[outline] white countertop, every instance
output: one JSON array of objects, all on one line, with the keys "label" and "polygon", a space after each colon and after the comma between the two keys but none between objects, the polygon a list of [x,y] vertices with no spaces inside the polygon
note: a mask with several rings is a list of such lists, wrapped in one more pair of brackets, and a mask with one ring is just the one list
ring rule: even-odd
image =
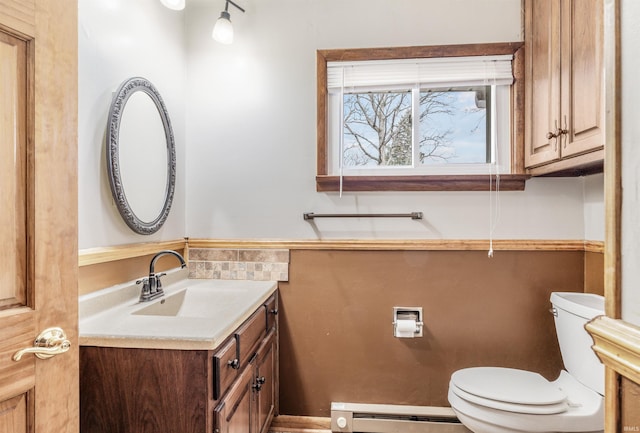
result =
[{"label": "white countertop", "polygon": [[164,298],[168,304],[172,295],[178,294],[186,289],[185,306],[187,313],[174,316],[133,314],[136,312],[160,301],[160,299],[142,303],[138,302],[141,286],[134,283],[116,286],[79,297],[79,340],[81,346],[91,346],[191,350],[211,350],[216,348],[276,291],[278,283],[274,281],[219,280],[186,279],[186,271],[182,270],[163,277]]}]

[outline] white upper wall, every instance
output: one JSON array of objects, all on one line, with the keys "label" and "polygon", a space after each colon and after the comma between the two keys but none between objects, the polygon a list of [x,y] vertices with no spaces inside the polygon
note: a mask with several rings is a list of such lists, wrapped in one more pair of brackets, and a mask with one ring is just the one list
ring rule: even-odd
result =
[{"label": "white upper wall", "polygon": [[584,239],[592,241],[604,241],[605,216],[604,203],[604,174],[599,174],[590,176],[584,178],[584,201],[583,205],[584,209]]},{"label": "white upper wall", "polygon": [[[520,0],[395,0],[240,0],[246,14],[230,8],[236,39],[230,46],[218,45],[209,35],[224,2],[188,2],[186,14],[188,73],[187,120],[187,233],[189,237],[218,238],[489,238],[489,194],[480,192],[426,192],[342,193],[319,193],[315,191],[316,157],[316,53],[319,49],[522,41]],[[593,215],[602,212],[602,180],[592,181],[580,179],[537,179],[527,182],[526,191],[501,193],[495,238],[584,239],[587,232],[590,240],[603,240],[602,218]],[[423,211],[425,220],[318,220],[314,225],[302,220],[303,212],[330,213],[412,212]],[[583,204],[586,196],[590,199],[588,216],[584,211]]]},{"label": "white upper wall", "polygon": [[[224,6],[224,0],[187,0],[187,10],[178,13],[164,8],[158,0],[79,0],[79,249],[189,237],[208,238],[272,238],[295,239],[332,238],[401,238],[486,239],[489,234],[489,193],[476,192],[423,192],[347,193],[316,193],[315,188],[316,160],[316,49],[521,41],[521,0],[237,0],[248,12],[230,10],[237,37],[233,45],[223,46],[211,40],[211,28]],[[105,168],[105,128],[112,94],[124,79],[140,75],[150,80],[162,94],[172,120],[177,149],[177,186],[173,206],[165,227],[152,236],[136,235],[124,224],[112,201]],[[602,177],[528,180],[525,192],[501,192],[495,238],[603,240]],[[302,220],[302,213],[307,212],[424,212],[425,220],[318,220],[314,226]]]},{"label": "white upper wall", "polygon": [[640,38],[640,3],[636,0],[622,0],[620,16],[621,24],[621,84],[620,95],[621,99],[622,125],[622,186],[621,253],[622,319],[640,327],[640,245],[640,129],[638,101],[640,97],[640,90],[637,85],[637,72],[640,67],[640,60],[637,55],[638,45]]},{"label": "white upper wall", "polygon": [[[184,35],[184,14],[171,11],[161,5],[158,0],[79,0],[78,37],[79,74],[78,116],[79,198],[79,249],[142,242],[179,239],[184,236],[185,218],[185,73],[186,62]],[[145,236],[136,234],[128,228],[121,218],[113,201],[106,172],[105,137],[108,113],[113,94],[124,79],[140,75],[152,82],[162,96],[170,117],[175,139],[177,158],[177,178],[175,195],[170,214],[164,226],[156,234]]]}]

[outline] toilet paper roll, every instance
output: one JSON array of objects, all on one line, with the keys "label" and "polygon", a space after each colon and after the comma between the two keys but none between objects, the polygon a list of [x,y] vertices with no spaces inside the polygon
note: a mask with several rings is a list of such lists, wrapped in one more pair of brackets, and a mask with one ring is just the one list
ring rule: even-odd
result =
[{"label": "toilet paper roll", "polygon": [[398,319],[396,322],[396,329],[395,336],[401,338],[414,338],[417,327],[416,320]]}]

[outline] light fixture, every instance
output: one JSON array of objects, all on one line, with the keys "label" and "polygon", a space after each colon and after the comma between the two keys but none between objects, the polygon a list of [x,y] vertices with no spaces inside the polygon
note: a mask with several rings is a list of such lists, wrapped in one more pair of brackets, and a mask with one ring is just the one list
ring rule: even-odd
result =
[{"label": "light fixture", "polygon": [[166,7],[173,10],[181,10],[185,8],[185,0],[160,0],[161,3]]},{"label": "light fixture", "polygon": [[221,12],[220,16],[217,20],[214,26],[212,34],[213,39],[221,43],[226,44],[231,44],[233,40],[234,33],[232,24],[230,20],[230,15],[228,9],[229,2],[243,13],[246,11],[237,4],[231,0],[226,0],[225,10]]}]

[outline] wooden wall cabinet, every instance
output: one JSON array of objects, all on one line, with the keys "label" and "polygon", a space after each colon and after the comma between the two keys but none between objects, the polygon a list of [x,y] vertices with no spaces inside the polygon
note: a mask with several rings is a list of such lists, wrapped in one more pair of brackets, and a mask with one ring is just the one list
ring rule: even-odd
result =
[{"label": "wooden wall cabinet", "polygon": [[86,433],[132,432],[143,433],[234,433],[264,433],[268,431],[272,417],[277,414],[278,389],[278,293],[277,291],[215,350],[179,350],[118,348],[85,346],[80,348],[80,404],[81,432]]},{"label": "wooden wall cabinet", "polygon": [[604,81],[602,56],[603,50],[602,24],[603,10],[602,0],[525,0],[525,7],[526,104],[525,117],[525,167],[530,175],[579,175],[602,171],[604,156]]}]

